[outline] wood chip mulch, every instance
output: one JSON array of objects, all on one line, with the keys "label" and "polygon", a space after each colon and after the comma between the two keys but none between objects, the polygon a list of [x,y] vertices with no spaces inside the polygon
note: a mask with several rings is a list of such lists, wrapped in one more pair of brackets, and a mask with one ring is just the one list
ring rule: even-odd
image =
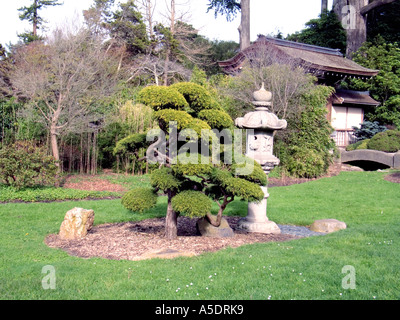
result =
[{"label": "wood chip mulch", "polygon": [[385,176],[385,180],[395,183],[400,183],[400,172],[396,172]]},{"label": "wood chip mulch", "polygon": [[164,233],[165,218],[151,219],[138,222],[132,222],[112,224],[106,224],[93,227],[84,239],[78,240],[61,240],[56,233],[46,237],[45,242],[49,247],[65,250],[68,254],[84,258],[98,257],[115,260],[141,260],[146,259],[146,254],[156,250],[170,250],[177,251],[184,253],[190,252],[194,255],[199,255],[206,252],[214,252],[228,247],[235,248],[247,244],[260,242],[283,241],[300,238],[295,236],[283,234],[278,235],[254,233],[249,233],[239,230],[235,230],[239,217],[226,217],[231,227],[235,233],[234,237],[228,238],[219,238],[203,237],[196,234],[196,219],[192,219],[185,217],[178,217],[178,238],[174,240],[169,240],[165,238]]}]

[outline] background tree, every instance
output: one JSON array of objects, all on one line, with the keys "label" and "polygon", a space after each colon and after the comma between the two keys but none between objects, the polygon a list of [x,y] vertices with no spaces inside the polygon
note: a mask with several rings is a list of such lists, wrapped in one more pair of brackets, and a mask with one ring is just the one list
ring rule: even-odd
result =
[{"label": "background tree", "polygon": [[321,14],[326,13],[324,12],[328,11],[328,0],[321,0]]},{"label": "background tree", "polygon": [[367,39],[367,16],[371,11],[396,1],[398,0],[376,0],[372,1],[366,0],[334,0],[333,5],[333,9],[339,18],[340,21],[346,23],[347,45],[346,56],[351,58],[354,53],[358,50]]},{"label": "background tree", "polygon": [[379,74],[369,80],[356,79],[352,79],[350,83],[350,88],[358,90],[367,90],[371,92],[372,97],[381,103],[378,107],[366,114],[366,120],[373,121],[377,121],[381,124],[400,126],[400,49],[397,43],[388,43],[381,37],[377,37],[374,42],[366,42],[355,55],[354,60],[364,67],[380,70]]},{"label": "background tree", "polygon": [[241,14],[241,23],[238,29],[239,33],[240,45],[240,50],[243,50],[249,46],[250,46],[250,0],[240,0],[242,1],[234,0],[209,0],[209,6],[207,12],[213,9],[216,16],[219,14],[226,15],[227,20],[231,21],[239,11]]},{"label": "background tree", "polygon": [[61,134],[71,132],[88,132],[89,127],[96,131],[101,122],[104,110],[99,110],[97,103],[114,91],[117,79],[115,75],[116,69],[115,59],[103,50],[103,41],[99,38],[93,38],[87,30],[81,29],[76,34],[58,30],[45,43],[33,43],[18,49],[15,55],[15,67],[10,75],[10,79],[15,89],[15,95],[28,102],[26,112],[37,112],[41,117],[49,133],[52,153],[56,160],[60,160],[58,139]]},{"label": "background tree", "polygon": [[343,54],[347,53],[346,52],[346,33],[341,24],[337,16],[334,11],[324,11],[318,19],[313,19],[309,21],[305,24],[306,28],[301,31],[287,36],[287,40],[314,45],[336,49],[340,49]]},{"label": "background tree", "polygon": [[396,1],[389,4],[375,8],[368,13],[367,22],[367,40],[370,42],[374,40],[377,36],[381,36],[386,42],[394,43],[395,42],[400,43],[400,31],[399,27],[400,23],[400,1]]},{"label": "background tree", "polygon": [[19,17],[22,21],[26,20],[32,24],[32,33],[26,33],[19,35],[24,41],[26,43],[40,39],[37,32],[43,24],[45,22],[43,18],[38,14],[40,10],[47,7],[52,6],[62,5],[62,3],[59,3],[59,0],[33,0],[32,5],[22,7],[17,10],[21,12]]}]

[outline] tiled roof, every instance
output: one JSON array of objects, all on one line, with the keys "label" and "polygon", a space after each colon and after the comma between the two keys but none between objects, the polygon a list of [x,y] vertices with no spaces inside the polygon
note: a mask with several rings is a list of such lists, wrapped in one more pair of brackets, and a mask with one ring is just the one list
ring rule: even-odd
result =
[{"label": "tiled roof", "polygon": [[[249,47],[240,52],[234,57],[228,60],[219,62],[220,67],[227,73],[231,73],[236,71],[241,68],[247,59],[255,53],[260,52],[263,54],[274,51],[276,56],[280,59],[291,59],[308,68],[324,72],[330,72],[350,75],[370,77],[378,74],[380,70],[374,70],[363,67],[351,60],[344,57],[339,50],[298,43],[290,41],[266,37],[261,37]],[[261,51],[266,49],[265,53]]]}]

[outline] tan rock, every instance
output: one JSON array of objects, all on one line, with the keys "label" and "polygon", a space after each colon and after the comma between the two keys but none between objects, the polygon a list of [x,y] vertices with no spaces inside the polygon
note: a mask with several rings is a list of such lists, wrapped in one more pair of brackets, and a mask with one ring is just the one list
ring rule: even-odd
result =
[{"label": "tan rock", "polygon": [[339,221],[335,219],[323,219],[321,220],[317,220],[310,226],[310,230],[316,232],[332,233],[347,228],[346,224],[343,222]]},{"label": "tan rock", "polygon": [[196,228],[197,226],[197,232],[201,235],[205,237],[222,238],[228,237],[232,237],[234,236],[234,232],[233,231],[229,225],[228,221],[224,218],[222,218],[221,223],[219,227],[216,227],[210,224],[207,219],[203,218],[202,218],[197,221]]},{"label": "tan rock", "polygon": [[60,227],[59,237],[62,239],[74,240],[75,239],[80,239],[86,236],[88,231],[93,227],[94,219],[94,210],[87,210],[80,208],[73,208],[67,212],[63,221]]}]

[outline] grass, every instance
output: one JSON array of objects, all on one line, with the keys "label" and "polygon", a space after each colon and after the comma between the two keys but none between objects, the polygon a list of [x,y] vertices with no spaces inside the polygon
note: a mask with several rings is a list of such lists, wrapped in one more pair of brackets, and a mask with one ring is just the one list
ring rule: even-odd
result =
[{"label": "grass", "polygon": [[[316,219],[333,218],[347,222],[347,230],[320,237],[314,237],[291,241],[248,245],[235,249],[227,249],[191,258],[179,258],[171,260],[115,261],[97,258],[86,259],[70,256],[62,250],[48,248],[43,241],[46,235],[58,232],[66,211],[76,206],[95,210],[95,223],[99,224],[129,221],[163,216],[166,208],[166,198],[160,198],[157,207],[144,215],[131,213],[122,207],[119,200],[42,203],[9,203],[0,205],[0,299],[150,299],[154,300],[175,299],[239,300],[258,299],[352,300],[399,299],[400,277],[400,231],[400,185],[383,180],[384,172],[343,172],[338,176],[287,187],[269,188],[268,215],[271,220],[281,224],[309,225]],[[44,290],[42,286],[42,267],[52,265],[56,271],[56,290]],[[342,288],[342,281],[346,274],[341,271],[347,265],[353,266],[356,273],[356,290]],[[226,215],[246,215],[246,202],[235,201],[226,208]]]},{"label": "grass", "polygon": [[[97,199],[103,199],[115,197],[120,197],[124,194],[120,192],[92,191],[51,187],[38,187],[17,189],[13,187],[0,184],[0,202],[40,202],[59,201],[74,200]],[[94,177],[88,176],[82,178],[82,176],[72,177],[71,182],[78,183],[83,181],[84,178],[86,182],[92,179],[105,179],[112,183],[121,185],[129,189],[145,186],[148,186],[150,181],[149,176],[129,176],[121,174],[117,175],[108,175],[102,174]]]}]

